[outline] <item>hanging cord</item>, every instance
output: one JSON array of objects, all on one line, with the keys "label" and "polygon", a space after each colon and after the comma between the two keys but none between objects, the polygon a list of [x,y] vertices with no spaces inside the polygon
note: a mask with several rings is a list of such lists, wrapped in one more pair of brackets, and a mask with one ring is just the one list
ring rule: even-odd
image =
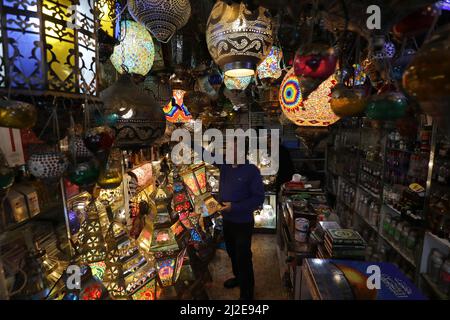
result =
[{"label": "hanging cord", "polygon": [[[56,116],[56,112],[53,110],[50,116],[47,120],[43,128],[39,134],[38,137],[39,141],[40,140],[42,136],[48,127],[55,116]],[[53,105],[56,105],[57,97],[55,96],[53,100]]]}]

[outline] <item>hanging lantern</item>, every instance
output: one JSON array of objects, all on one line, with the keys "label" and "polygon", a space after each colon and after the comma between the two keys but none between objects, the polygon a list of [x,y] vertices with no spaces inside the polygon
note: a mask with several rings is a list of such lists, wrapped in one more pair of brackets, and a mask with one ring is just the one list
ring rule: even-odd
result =
[{"label": "hanging lantern", "polygon": [[192,119],[192,115],[184,104],[184,97],[187,91],[181,90],[173,90],[173,96],[171,100],[163,109],[167,121],[174,123],[186,123]]},{"label": "hanging lantern", "polygon": [[382,52],[384,56],[385,57],[390,59],[393,58],[396,52],[395,44],[392,42],[385,42]]},{"label": "hanging lantern", "polygon": [[269,54],[273,41],[273,27],[271,15],[266,8],[259,7],[253,11],[249,10],[244,3],[236,3],[228,4],[224,1],[217,1],[212,10],[207,23],[206,37],[207,41],[208,49],[216,64],[229,76],[235,77],[250,76],[254,75],[257,65]]},{"label": "hanging lantern", "polygon": [[356,116],[362,113],[365,109],[368,101],[367,98],[367,89],[363,87],[358,88],[356,87],[348,87],[342,84],[337,84],[332,90],[330,105],[332,110],[337,116],[342,117],[349,117]]},{"label": "hanging lantern", "polygon": [[74,135],[69,138],[69,150],[71,155],[75,160],[80,161],[86,160],[92,158],[93,154],[87,149],[85,145],[82,137],[78,135]]},{"label": "hanging lantern", "polygon": [[281,48],[273,45],[269,54],[258,67],[257,70],[258,78],[262,80],[265,79],[279,79],[282,74],[282,70],[280,65],[283,55]]},{"label": "hanging lantern", "polygon": [[414,12],[410,14],[404,18],[399,22],[393,26],[393,32],[395,36],[400,38],[407,37],[414,37],[426,32],[430,29],[440,14],[440,10],[434,5],[429,5]]},{"label": "hanging lantern", "polygon": [[295,56],[294,65],[295,75],[299,76],[315,78],[326,79],[335,72],[337,60],[334,49],[325,43],[311,43],[313,44],[306,45],[298,50]]},{"label": "hanging lantern", "polygon": [[135,20],[144,25],[158,41],[166,43],[170,40],[177,30],[181,29],[189,20],[191,13],[191,8],[189,0],[130,0],[128,3],[128,10]]},{"label": "hanging lantern", "polygon": [[36,108],[32,105],[28,103],[18,101],[4,100],[0,100],[0,127],[7,127],[12,128],[23,129],[30,128],[34,126],[37,120],[37,113]]},{"label": "hanging lantern", "polygon": [[[214,88],[218,86],[213,86],[209,80],[209,76],[204,76],[198,78],[195,84],[194,89],[198,91],[202,92],[208,95],[208,97],[212,100],[217,100],[219,95],[218,94],[218,89]],[[221,85],[223,80],[221,79],[220,85]]]},{"label": "hanging lantern", "polygon": [[114,114],[118,115],[118,119],[112,127],[115,133],[115,146],[121,149],[134,149],[152,146],[156,140],[162,136],[166,128],[166,124],[163,113],[158,105],[152,95],[139,87],[134,83],[130,75],[124,74],[112,86],[101,92],[100,96],[105,105],[106,113],[110,115]]},{"label": "hanging lantern", "polygon": [[97,181],[98,186],[103,189],[114,189],[118,188],[121,184],[123,179],[122,173],[122,169],[121,156],[120,152],[115,151],[110,154],[108,159],[105,165],[101,168],[98,180]]},{"label": "hanging lantern", "polygon": [[366,112],[367,117],[373,120],[395,120],[400,118],[405,115],[408,103],[405,95],[390,85],[385,85],[378,91],[377,95],[372,97],[367,105]]},{"label": "hanging lantern", "polygon": [[79,163],[69,170],[69,178],[70,182],[76,185],[81,186],[89,186],[94,184],[97,180],[99,175],[99,170],[98,165],[94,160],[86,162]]},{"label": "hanging lantern", "polygon": [[151,35],[145,28],[145,27],[136,22],[126,20],[121,22],[121,29],[120,33],[122,39],[119,45],[115,46],[114,51],[110,59],[115,68],[120,74],[124,73],[137,74],[143,76],[147,75],[151,68],[152,68],[155,57],[155,47]]},{"label": "hanging lantern", "polygon": [[218,70],[215,69],[212,74],[208,75],[208,81],[211,86],[217,91],[219,90],[223,82],[223,77]]},{"label": "hanging lantern", "polygon": [[37,178],[42,179],[50,179],[55,180],[60,178],[64,173],[68,167],[68,161],[64,154],[59,152],[39,152],[31,155],[27,163],[28,168],[31,174]]},{"label": "hanging lantern", "polygon": [[244,90],[249,86],[253,79],[253,76],[232,77],[230,76],[225,75],[224,80],[225,85],[227,89],[232,90],[239,90],[243,91]]},{"label": "hanging lantern", "polygon": [[184,182],[194,196],[200,198],[205,204],[208,210],[208,213],[211,215],[221,209],[220,205],[208,191],[207,193],[207,186],[206,171],[205,162],[195,166],[191,166],[186,169],[182,172],[180,174]]},{"label": "hanging lantern", "polygon": [[98,127],[90,128],[85,132],[84,137],[84,143],[88,150],[97,155],[102,154],[108,153],[112,147],[114,143],[115,136],[114,132],[110,127],[106,126],[100,126]]},{"label": "hanging lantern", "polygon": [[286,75],[281,86],[279,94],[279,98],[282,110],[289,120],[290,120],[299,126],[328,126],[339,120],[339,117],[332,112],[330,105],[331,89],[337,84],[334,74],[320,84],[316,90],[311,93],[307,99],[303,99],[299,79],[294,73],[293,67]]},{"label": "hanging lantern", "polygon": [[450,93],[450,64],[448,58],[450,54],[450,26],[445,26],[434,33],[430,40],[425,43],[417,53],[414,59],[406,70],[403,76],[403,86],[407,93],[413,97],[419,102],[421,110],[426,114],[431,116],[435,119],[441,127],[446,128],[450,131]]},{"label": "hanging lantern", "polygon": [[52,94],[56,92],[63,95],[79,97],[86,94],[97,95],[97,69],[99,65],[96,51],[98,44],[96,28],[101,28],[108,32],[113,29],[113,23],[96,22],[100,19],[111,21],[115,8],[114,1],[102,1],[86,0],[81,2],[61,1],[3,1],[1,6],[2,16],[0,23],[0,38],[2,42],[0,53],[0,83],[0,89],[5,91],[11,89],[11,93],[25,91],[34,95]]}]

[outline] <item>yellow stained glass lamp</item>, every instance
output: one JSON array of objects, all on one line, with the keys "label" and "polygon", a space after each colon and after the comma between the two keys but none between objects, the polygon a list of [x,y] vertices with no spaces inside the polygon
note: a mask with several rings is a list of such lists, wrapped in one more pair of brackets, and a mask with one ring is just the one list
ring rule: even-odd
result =
[{"label": "yellow stained glass lamp", "polygon": [[132,74],[136,74],[144,76],[148,74],[153,65],[155,54],[155,49],[152,37],[145,27],[134,21],[125,20],[121,22],[121,37],[123,38],[119,45],[116,46],[110,59],[116,70],[121,74],[125,72]]}]

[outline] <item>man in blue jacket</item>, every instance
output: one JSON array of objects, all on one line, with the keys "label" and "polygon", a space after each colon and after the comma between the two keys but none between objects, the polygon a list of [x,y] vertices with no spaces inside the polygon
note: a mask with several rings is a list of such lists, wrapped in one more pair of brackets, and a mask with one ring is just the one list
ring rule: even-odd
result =
[{"label": "man in blue jacket", "polygon": [[227,252],[231,260],[234,277],[225,281],[224,286],[228,288],[240,287],[240,300],[252,300],[254,292],[254,277],[252,259],[251,242],[254,224],[254,217],[253,212],[263,204],[265,196],[264,187],[259,169],[254,165],[247,162],[244,164],[237,164],[237,144],[235,143],[234,147],[235,159],[234,164],[230,164],[226,163],[218,166],[220,170],[219,195],[217,200],[225,206],[222,211],[224,236]]}]

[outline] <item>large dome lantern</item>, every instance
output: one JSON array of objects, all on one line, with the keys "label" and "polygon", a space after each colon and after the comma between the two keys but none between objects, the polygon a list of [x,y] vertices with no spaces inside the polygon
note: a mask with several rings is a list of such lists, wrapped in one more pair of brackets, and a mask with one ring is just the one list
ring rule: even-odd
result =
[{"label": "large dome lantern", "polygon": [[137,21],[145,26],[159,42],[168,43],[176,31],[185,26],[189,19],[191,14],[191,6],[189,0],[128,0],[128,9],[132,17]]},{"label": "large dome lantern", "polygon": [[208,49],[216,64],[218,64],[227,76],[232,77],[237,77],[250,76],[254,75],[257,67],[267,56],[270,52],[273,42],[273,25],[271,16],[268,10],[262,6],[252,11],[243,3],[233,3],[229,5],[223,1],[218,1],[214,6],[208,19],[206,35]]}]

